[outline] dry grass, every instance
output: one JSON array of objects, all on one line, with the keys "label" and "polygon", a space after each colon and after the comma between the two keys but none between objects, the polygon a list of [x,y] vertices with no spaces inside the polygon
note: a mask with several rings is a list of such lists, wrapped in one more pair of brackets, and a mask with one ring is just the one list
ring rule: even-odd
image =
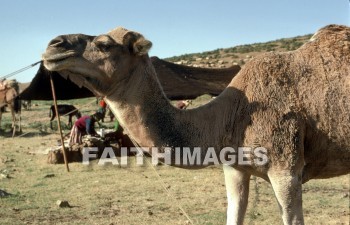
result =
[{"label": "dry grass", "polygon": [[[191,171],[164,166],[156,166],[156,172],[160,175],[161,181],[150,166],[135,166],[134,158],[130,158],[130,166],[126,168],[111,165],[103,166],[98,166],[97,161],[93,161],[91,165],[87,166],[77,163],[69,164],[71,172],[67,173],[63,165],[51,165],[46,163],[47,156],[40,153],[47,148],[56,145],[60,136],[47,128],[46,131],[29,124],[48,124],[48,115],[49,102],[39,102],[38,106],[34,107],[32,111],[23,111],[24,125],[24,131],[32,132],[20,138],[0,137],[0,172],[9,176],[0,180],[0,189],[12,194],[10,197],[0,198],[0,224],[123,224],[127,225],[172,224],[191,224],[177,206],[181,206],[195,224],[225,224],[226,199],[223,175],[221,167],[209,167],[205,169]],[[326,180],[314,180],[304,185],[304,210],[306,224],[349,224],[349,175]],[[248,211],[246,215],[245,224],[282,224],[277,204],[270,185],[259,178],[252,179]],[[56,200],[67,200],[72,208],[59,208],[56,204]],[[74,102],[78,107],[92,100],[90,99]],[[83,111],[87,115],[97,106],[92,105]],[[163,181],[172,196],[168,196],[162,185]]]}]

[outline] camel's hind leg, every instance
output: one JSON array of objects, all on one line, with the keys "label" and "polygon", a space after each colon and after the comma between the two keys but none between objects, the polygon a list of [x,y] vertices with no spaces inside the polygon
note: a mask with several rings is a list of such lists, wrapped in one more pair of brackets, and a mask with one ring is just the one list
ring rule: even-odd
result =
[{"label": "camel's hind leg", "polygon": [[228,206],[227,207],[227,225],[236,225],[243,224],[244,216],[246,211],[248,200],[249,186],[250,178],[250,174],[246,174],[227,165],[223,165],[227,195]]},{"label": "camel's hind leg", "polygon": [[[22,133],[21,122],[21,112],[18,112],[17,114],[16,121],[18,125],[18,127],[19,133]],[[13,137],[14,135],[16,133],[13,133]]]},{"label": "camel's hind leg", "polygon": [[273,172],[269,172],[268,175],[276,197],[282,214],[282,218],[285,225],[300,225],[304,224],[302,204],[302,178],[301,174],[292,175],[290,171],[277,171]]}]

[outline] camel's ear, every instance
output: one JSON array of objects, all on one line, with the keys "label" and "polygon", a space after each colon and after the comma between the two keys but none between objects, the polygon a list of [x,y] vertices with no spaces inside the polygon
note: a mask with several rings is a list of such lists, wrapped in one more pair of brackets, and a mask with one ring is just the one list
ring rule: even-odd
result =
[{"label": "camel's ear", "polygon": [[130,51],[135,54],[138,55],[146,55],[152,46],[152,42],[146,39],[140,34],[135,32],[129,31],[124,36],[123,40],[123,44],[128,46]]}]

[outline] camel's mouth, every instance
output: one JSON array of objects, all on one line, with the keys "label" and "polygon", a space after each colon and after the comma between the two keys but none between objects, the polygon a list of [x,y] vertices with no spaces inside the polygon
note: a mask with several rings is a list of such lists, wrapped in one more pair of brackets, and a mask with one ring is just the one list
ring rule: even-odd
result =
[{"label": "camel's mouth", "polygon": [[76,55],[75,51],[71,50],[70,50],[68,51],[67,51],[63,53],[53,53],[49,51],[44,53],[42,56],[42,59],[48,61],[59,61]]},{"label": "camel's mouth", "polygon": [[67,59],[71,59],[73,57],[77,55],[75,51],[71,50],[63,53],[53,53],[49,51],[45,52],[42,56],[42,58],[44,62],[44,66],[49,70],[54,71],[62,70],[67,63],[66,64]]},{"label": "camel's mouth", "polygon": [[72,50],[61,52],[55,49],[48,49],[42,56],[43,62],[45,67],[50,71],[56,71],[60,73],[63,77],[68,78],[80,87],[84,86],[89,87],[92,85],[97,86],[101,86],[101,83],[97,77],[104,77],[102,71],[97,69],[88,62],[88,61],[81,57],[79,55],[76,51]]}]

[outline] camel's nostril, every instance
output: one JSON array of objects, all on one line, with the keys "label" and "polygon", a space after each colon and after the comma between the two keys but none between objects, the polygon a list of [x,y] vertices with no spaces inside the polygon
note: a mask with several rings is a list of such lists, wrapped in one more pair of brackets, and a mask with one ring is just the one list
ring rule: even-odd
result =
[{"label": "camel's nostril", "polygon": [[58,37],[50,41],[49,46],[52,47],[59,47],[65,44],[66,43],[65,39],[61,36]]}]

